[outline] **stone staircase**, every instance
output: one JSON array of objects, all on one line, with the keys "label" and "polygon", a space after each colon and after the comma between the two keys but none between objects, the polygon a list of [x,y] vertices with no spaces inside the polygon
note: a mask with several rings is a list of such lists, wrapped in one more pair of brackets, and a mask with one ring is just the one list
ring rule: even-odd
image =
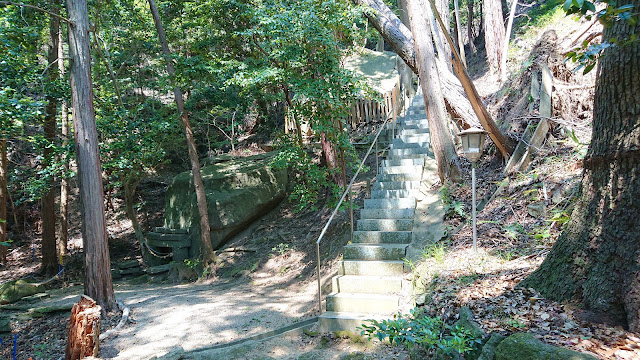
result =
[{"label": "stone staircase", "polygon": [[418,93],[414,98],[405,117],[398,121],[395,137],[391,141],[387,158],[383,160],[370,199],[366,199],[354,232],[353,242],[344,247],[338,275],[332,279],[332,292],[326,296],[326,312],[320,316],[319,327],[322,332],[341,330],[354,330],[366,320],[374,318],[387,318],[399,310],[403,293],[408,293],[409,283],[404,279],[405,267],[403,259],[412,240],[417,201],[421,184],[425,162],[432,157],[428,124],[425,113],[422,94]]}]

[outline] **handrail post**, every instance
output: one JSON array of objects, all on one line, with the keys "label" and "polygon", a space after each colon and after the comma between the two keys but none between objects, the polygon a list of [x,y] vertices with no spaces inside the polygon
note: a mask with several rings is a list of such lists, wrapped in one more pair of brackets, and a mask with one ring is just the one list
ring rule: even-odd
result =
[{"label": "handrail post", "polygon": [[353,204],[353,193],[351,187],[348,188],[349,193],[350,211],[351,234],[351,242],[353,242],[354,236],[354,223]]},{"label": "handrail post", "polygon": [[322,292],[321,287],[320,266],[320,253],[319,242],[316,242],[317,258],[317,268],[318,288],[318,306],[319,314],[322,314]]},{"label": "handrail post", "polygon": [[378,146],[377,137],[374,142],[375,142],[375,150],[376,168],[376,177],[379,173],[378,156]]}]

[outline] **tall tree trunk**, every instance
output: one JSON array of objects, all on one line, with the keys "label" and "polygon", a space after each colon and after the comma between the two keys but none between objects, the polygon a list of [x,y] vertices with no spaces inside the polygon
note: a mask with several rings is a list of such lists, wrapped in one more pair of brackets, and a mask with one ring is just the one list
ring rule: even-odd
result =
[{"label": "tall tree trunk", "polygon": [[508,23],[503,44],[502,53],[503,55],[501,59],[501,81],[506,81],[507,77],[506,60],[507,62],[509,42],[515,13],[517,6],[518,0],[512,0],[508,22]]},{"label": "tall tree trunk", "polygon": [[112,282],[104,212],[104,200],[101,167],[99,156],[97,131],[93,103],[93,93],[91,81],[91,67],[88,12],[86,0],[65,0],[69,18],[74,25],[68,27],[70,65],[70,78],[72,94],[72,109],[79,183],[81,204],[83,245],[85,254],[85,276],[84,293],[95,300],[106,312],[117,309]]},{"label": "tall tree trunk", "polygon": [[[60,223],[59,244],[58,249],[61,255],[66,255],[68,249],[68,243],[69,205],[69,180],[67,175],[69,171],[69,158],[66,152],[63,152],[63,157],[62,161],[64,174],[61,180],[60,191]],[[61,132],[63,147],[66,148],[69,140],[69,122],[67,105],[66,100],[62,100],[61,109]],[[60,79],[63,79],[65,70],[64,65],[64,58],[62,34],[61,30],[60,32],[58,55],[58,66]]]},{"label": "tall tree trunk", "polygon": [[484,25],[485,41],[485,47],[488,63],[491,71],[497,71],[499,75],[501,72],[502,47],[505,33],[503,22],[502,8],[500,0],[483,0]]},{"label": "tall tree trunk", "polygon": [[425,103],[425,107],[430,129],[430,138],[436,160],[438,164],[438,170],[441,181],[449,180],[458,181],[460,172],[458,157],[450,134],[446,125],[445,109],[435,57],[427,16],[427,2],[423,0],[408,0],[408,6],[412,32],[414,36],[415,50],[418,70]]},{"label": "tall tree trunk", "polygon": [[207,266],[215,262],[216,257],[213,251],[213,246],[211,242],[208,211],[206,195],[202,178],[199,161],[192,130],[190,124],[188,114],[185,110],[182,91],[175,81],[175,70],[171,58],[171,52],[168,45],[160,16],[154,0],[148,0],[150,8],[158,34],[159,39],[165,59],[167,63],[167,70],[175,87],[174,92],[175,99],[186,136],[189,156],[191,163],[193,177],[200,223],[200,243],[201,255],[204,265]]},{"label": "tall tree trunk", "polygon": [[457,43],[459,51],[460,56],[464,66],[466,67],[466,58],[463,38],[462,37],[459,6],[459,0],[454,0],[455,23],[456,32],[457,36]]},{"label": "tall tree trunk", "polygon": [[[0,242],[7,242],[7,204],[8,200],[7,183],[8,177],[7,140],[4,134],[0,134]],[[6,262],[7,258],[7,247],[0,244],[0,261]]]},{"label": "tall tree trunk", "polygon": [[[400,81],[402,86],[403,92],[403,103],[408,104],[409,99],[415,95],[413,80],[413,72],[403,60],[397,62],[398,71],[400,75]],[[410,28],[410,22],[407,7],[406,0],[398,0],[399,17],[402,23],[405,27]]]},{"label": "tall tree trunk", "polygon": [[[539,268],[520,285],[538,289],[546,297],[562,300],[579,300],[584,307],[613,321],[628,325],[630,331],[640,331],[640,240],[640,223],[637,218],[640,213],[640,111],[638,96],[640,88],[640,42],[633,42],[627,45],[607,48],[599,61],[594,100],[593,136],[584,163],[581,191],[570,221]],[[618,21],[603,30],[603,41],[613,38],[626,39],[640,31],[640,25],[630,26],[625,21]],[[634,5],[636,10],[640,7],[640,0],[625,0],[616,6]]]},{"label": "tall tree trunk", "polygon": [[468,16],[467,30],[468,32],[468,41],[470,49],[471,54],[475,54],[477,50],[474,41],[475,40],[473,34],[474,30],[473,21],[474,17],[473,14],[474,0],[467,0]]},{"label": "tall tree trunk", "polygon": [[[449,0],[436,0],[436,6],[440,15],[444,19],[446,19],[445,23],[446,29],[446,34],[450,34],[450,17]],[[439,38],[441,44],[443,44],[443,56],[446,63],[450,64],[451,62],[452,54],[450,50],[446,45],[446,38],[445,31],[438,31]],[[434,23],[433,25],[437,30],[438,26]],[[430,8],[427,3],[427,8],[430,9]]]},{"label": "tall tree trunk", "polygon": [[[42,273],[49,276],[55,274],[58,269],[58,265],[56,243],[55,180],[53,176],[48,178],[47,187],[47,193],[41,198],[42,226]],[[56,140],[56,120],[58,100],[55,96],[47,95],[46,98],[47,102],[46,113],[44,120],[44,132],[45,138],[49,144],[53,144]],[[58,18],[52,16],[50,19],[49,43],[47,60],[50,65],[58,62],[59,34],[60,25]],[[52,146],[46,146],[43,155],[44,159],[43,166],[48,167],[52,166],[54,162],[54,156]],[[58,68],[56,63],[54,66],[49,66],[47,74],[47,80],[52,83],[58,80]],[[52,12],[59,13],[58,6],[55,1],[52,4]]]}]

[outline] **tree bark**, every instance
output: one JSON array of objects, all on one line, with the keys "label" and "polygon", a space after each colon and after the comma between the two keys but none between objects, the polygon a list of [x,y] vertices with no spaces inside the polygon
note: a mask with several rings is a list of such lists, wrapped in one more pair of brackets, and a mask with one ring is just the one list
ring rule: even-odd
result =
[{"label": "tree bark", "polygon": [[468,29],[468,41],[470,49],[471,54],[474,54],[477,50],[474,41],[473,32],[474,28],[473,23],[473,12],[474,0],[467,0],[468,16],[467,31]]},{"label": "tree bark", "polygon": [[205,266],[212,264],[216,259],[211,241],[209,220],[206,195],[202,178],[199,161],[192,130],[190,124],[188,114],[185,110],[183,96],[181,89],[175,81],[175,70],[171,58],[171,52],[168,45],[160,16],[154,0],[148,0],[150,8],[158,34],[159,39],[165,59],[167,63],[167,70],[171,79],[174,83],[174,94],[176,103],[185,132],[187,143],[189,156],[191,163],[193,177],[200,223],[200,247],[202,260]]},{"label": "tree bark", "polygon": [[[539,268],[522,282],[521,286],[537,288],[546,297],[561,300],[578,300],[587,309],[628,327],[632,332],[640,331],[640,237],[640,223],[637,218],[640,213],[640,103],[640,43],[633,41],[630,45],[607,48],[599,62],[596,81],[592,140],[585,158],[580,195],[570,221]],[[603,39],[628,39],[630,35],[639,33],[640,26],[629,26],[625,21],[619,21],[603,30]],[[632,4],[638,9],[640,0],[622,1],[618,6]]]},{"label": "tree bark", "polygon": [[91,298],[83,296],[79,302],[73,305],[69,322],[67,342],[65,350],[65,360],[75,360],[90,357],[97,357],[99,352],[99,339],[101,324],[101,307]]},{"label": "tree bark", "polygon": [[455,23],[456,27],[457,40],[457,44],[459,49],[459,53],[463,63],[466,69],[466,58],[463,38],[462,38],[460,18],[459,5],[459,0],[454,0]]},{"label": "tree bark", "polygon": [[98,141],[93,100],[93,92],[91,82],[91,62],[89,46],[89,24],[86,0],[66,0],[66,4],[68,15],[74,26],[68,26],[70,66],[70,79],[72,94],[72,109],[76,150],[81,206],[83,243],[85,255],[85,276],[84,293],[97,301],[104,311],[109,311],[117,309],[113,290],[104,213],[104,200],[98,145]]},{"label": "tree bark", "polygon": [[[450,34],[450,17],[449,0],[436,0],[436,6],[441,17],[446,20],[445,22],[446,30],[438,31],[439,39],[441,44],[443,44],[443,56],[446,63],[451,64],[452,55],[451,51],[446,45],[446,34]],[[434,23],[433,25],[437,30],[438,26]],[[427,8],[430,8],[427,3]]]},{"label": "tree bark", "polygon": [[487,60],[491,71],[496,71],[499,75],[501,72],[502,46],[504,39],[505,31],[503,23],[503,18],[501,2],[500,0],[483,0],[484,25],[485,41],[485,47],[487,56]]},{"label": "tree bark", "polygon": [[[7,139],[3,137],[0,137],[0,242],[7,242],[7,204],[8,200],[7,183],[8,176]],[[6,262],[7,258],[7,247],[0,244],[0,261]]]},{"label": "tree bark", "polygon": [[[58,271],[58,265],[56,245],[55,181],[54,177],[50,176],[47,183],[47,193],[41,198],[42,228],[42,263],[41,272],[49,277]],[[43,125],[45,138],[49,144],[53,144],[56,140],[56,120],[58,100],[55,96],[47,95],[46,98],[47,101],[46,112]],[[53,64],[58,62],[59,34],[60,25],[58,18],[53,16],[50,18],[48,54],[47,58],[48,64]],[[53,166],[54,156],[52,146],[46,146],[43,152],[44,161],[42,166],[47,167]],[[47,73],[47,80],[52,83],[58,80],[58,68],[56,63],[56,66],[50,66]],[[60,13],[56,2],[52,2],[52,12]]]},{"label": "tree bark", "polygon": [[508,55],[508,50],[511,33],[514,17],[517,6],[518,0],[512,0],[509,17],[504,40],[503,43],[502,53],[503,55],[501,59],[501,81],[506,81],[507,75],[506,63]]},{"label": "tree bark", "polygon": [[[61,255],[66,255],[68,246],[69,202],[69,179],[67,175],[69,171],[69,158],[66,152],[63,152],[63,160],[62,158],[64,176],[62,176],[60,188],[60,223],[59,244],[58,249]],[[61,106],[61,132],[63,147],[66,148],[69,140],[69,122],[67,104],[63,98]],[[64,65],[64,54],[62,46],[62,32],[60,32],[58,55],[58,66],[60,79],[63,79],[65,70]]]},{"label": "tree bark", "polygon": [[425,103],[425,109],[429,123],[431,143],[438,166],[438,171],[441,181],[449,180],[459,181],[460,170],[458,157],[450,134],[446,125],[445,109],[435,57],[428,21],[427,4],[425,0],[407,0],[415,46],[416,61]]},{"label": "tree bark", "polygon": [[131,220],[135,236],[139,244],[142,257],[146,264],[151,264],[151,255],[148,249],[145,245],[145,240],[143,231],[137,217],[137,213],[134,206],[135,202],[135,195],[138,181],[130,179],[123,179],[125,210],[127,217]]}]

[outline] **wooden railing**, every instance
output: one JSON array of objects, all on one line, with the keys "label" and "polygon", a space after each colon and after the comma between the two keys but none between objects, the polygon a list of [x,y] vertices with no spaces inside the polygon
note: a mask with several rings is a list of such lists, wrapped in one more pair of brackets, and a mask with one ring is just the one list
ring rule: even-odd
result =
[{"label": "wooden railing", "polygon": [[[402,100],[401,91],[400,78],[398,75],[396,83],[393,89],[384,94],[381,101],[366,99],[361,99],[352,104],[350,113],[348,117],[347,122],[352,130],[366,123],[377,123],[389,120],[394,125],[401,107],[393,104],[398,104],[398,100]],[[289,114],[288,110],[285,110],[285,133],[296,132],[296,125],[294,120]],[[313,131],[306,120],[300,120],[301,131],[304,139],[311,136]]]}]

